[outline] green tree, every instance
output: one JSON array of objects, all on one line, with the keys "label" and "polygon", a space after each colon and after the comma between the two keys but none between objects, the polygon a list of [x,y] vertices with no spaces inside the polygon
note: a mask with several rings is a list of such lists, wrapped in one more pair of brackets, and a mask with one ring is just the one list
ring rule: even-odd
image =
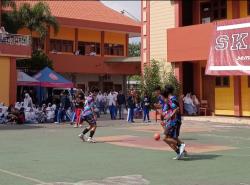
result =
[{"label": "green tree", "polygon": [[48,27],[50,26],[54,29],[55,33],[58,33],[59,29],[59,25],[56,19],[51,13],[50,9],[47,3],[41,2],[39,2],[32,6],[28,3],[23,3],[17,11],[17,14],[22,27],[27,28],[30,32],[31,36],[34,31],[38,33],[41,39],[44,39],[48,33]]},{"label": "green tree", "polygon": [[41,70],[45,67],[49,67],[53,69],[53,64],[52,62],[45,53],[41,50],[36,50],[38,51],[33,52],[32,57],[29,59],[19,60],[17,63],[17,68],[22,69],[28,69],[28,71],[30,74],[34,74]]},{"label": "green tree", "polygon": [[142,77],[141,80],[141,90],[142,92],[146,92],[152,97],[153,97],[153,93],[155,88],[158,86],[162,86],[160,74],[160,66],[158,61],[154,60],[152,60],[149,65],[144,68],[144,72]]},{"label": "green tree", "polygon": [[141,54],[141,49],[140,51],[141,45],[140,43],[130,43],[128,46],[129,53],[129,57],[139,57]]},{"label": "green tree", "polygon": [[151,60],[150,65],[146,66],[144,69],[143,76],[142,74],[141,81],[141,91],[144,92],[148,92],[148,93],[154,101],[155,98],[153,93],[155,88],[159,86],[162,88],[164,88],[166,84],[171,84],[174,88],[175,89],[174,94],[178,96],[180,95],[180,86],[181,86],[179,82],[176,78],[174,74],[173,69],[167,71],[167,70],[162,71],[159,69],[163,69],[162,65],[159,61],[155,60]]}]

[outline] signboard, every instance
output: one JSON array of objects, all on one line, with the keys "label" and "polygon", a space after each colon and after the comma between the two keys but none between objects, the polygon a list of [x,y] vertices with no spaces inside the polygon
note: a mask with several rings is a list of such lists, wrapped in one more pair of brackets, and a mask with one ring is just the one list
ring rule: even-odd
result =
[{"label": "signboard", "polygon": [[207,64],[206,70],[206,74],[211,75],[223,76],[236,75],[250,75],[250,18],[246,18],[242,19],[230,20],[215,22],[214,31]]}]

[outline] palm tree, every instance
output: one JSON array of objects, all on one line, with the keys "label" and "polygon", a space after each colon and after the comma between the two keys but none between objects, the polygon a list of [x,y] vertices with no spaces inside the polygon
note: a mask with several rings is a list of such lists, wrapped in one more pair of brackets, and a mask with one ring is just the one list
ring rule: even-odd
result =
[{"label": "palm tree", "polygon": [[43,2],[39,2],[32,6],[27,3],[22,4],[18,10],[17,9],[17,14],[19,21],[21,24],[23,28],[27,28],[30,32],[31,36],[34,31],[38,33],[40,37],[40,40],[44,40],[47,35],[49,30],[50,25],[54,30],[55,34],[58,33],[59,29],[59,25],[56,19],[51,13],[49,6],[45,3]]},{"label": "palm tree", "polygon": [[2,8],[7,7],[9,6],[13,8],[14,6],[15,8],[15,2],[12,0],[0,0],[0,27],[2,24]]}]

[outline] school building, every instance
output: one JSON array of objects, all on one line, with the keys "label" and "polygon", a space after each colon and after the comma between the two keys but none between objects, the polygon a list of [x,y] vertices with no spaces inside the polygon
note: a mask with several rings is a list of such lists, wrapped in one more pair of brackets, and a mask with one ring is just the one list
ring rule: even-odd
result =
[{"label": "school building", "polygon": [[[77,87],[87,91],[94,87],[98,87],[105,92],[112,89],[121,90],[125,90],[127,82],[127,76],[130,75],[140,74],[141,65],[141,61],[139,57],[128,57],[128,48],[129,38],[140,36],[141,28],[140,23],[122,14],[107,7],[99,1],[45,1],[50,8],[52,15],[55,16],[60,25],[59,34],[54,34],[54,29],[50,28],[45,42],[40,45],[37,33],[32,33],[33,50],[38,49],[38,45],[44,50],[53,62],[54,70],[62,74],[68,79],[74,82]],[[18,7],[23,2],[33,4],[39,1],[16,1]],[[22,29],[17,33],[24,34],[31,33],[26,29]]]},{"label": "school building", "polygon": [[[6,33],[3,28],[0,28],[0,103],[4,103],[5,105],[9,105],[14,103],[16,100],[16,83],[17,79],[16,70],[16,60],[18,59],[22,59],[31,57],[31,40],[30,36],[24,35],[18,35],[14,34]],[[1,7],[0,9],[0,16],[1,14]],[[1,17],[0,19],[0,26],[1,24]],[[0,2],[0,8],[1,6],[1,0]]]},{"label": "school building", "polygon": [[[236,56],[233,50],[248,49],[247,44],[249,45],[248,33],[250,29],[248,23],[250,20],[250,0],[237,1],[227,0],[174,0],[170,1],[142,1],[142,67],[150,62],[151,59],[163,60],[174,68],[175,75],[182,84],[182,93],[194,92],[200,100],[208,100],[209,112],[217,115],[240,116],[250,116],[250,81],[249,60],[248,55],[239,56],[237,61],[245,62],[236,65],[231,63],[230,59]],[[224,34],[224,38],[214,38],[219,31]],[[213,62],[223,63],[223,66],[210,66]],[[217,44],[217,51],[213,51],[212,44]],[[245,29],[245,36],[237,33],[242,32],[241,28]],[[222,50],[230,46],[231,50]],[[214,72],[220,69],[224,69],[221,71]],[[232,38],[226,34],[231,34]],[[214,70],[212,74],[210,69]]]}]

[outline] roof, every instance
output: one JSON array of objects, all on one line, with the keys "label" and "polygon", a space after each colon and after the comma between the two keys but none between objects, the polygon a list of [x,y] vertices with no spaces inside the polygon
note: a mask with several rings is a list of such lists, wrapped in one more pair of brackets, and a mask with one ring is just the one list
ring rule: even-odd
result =
[{"label": "roof", "polygon": [[141,58],[139,57],[110,57],[112,58],[108,58],[104,61],[106,62],[111,63],[139,63],[141,62]]},{"label": "roof", "polygon": [[17,76],[17,85],[24,86],[36,86],[40,85],[40,82],[34,78],[25,73],[21,71],[18,71]]},{"label": "roof", "polygon": [[[52,15],[62,20],[63,19],[72,19],[80,21],[87,21],[99,23],[103,23],[119,25],[127,26],[137,28],[136,32],[140,32],[140,22],[138,22],[106,6],[102,3],[99,1],[85,1],[87,0],[79,1],[69,1],[65,0],[55,1],[47,1],[49,0],[45,1],[49,6],[51,10]],[[16,1],[17,7],[24,3],[29,3],[33,5],[34,4],[38,2],[39,1]],[[131,31],[134,32],[134,30]]]},{"label": "roof", "polygon": [[39,81],[42,87],[56,87],[69,88],[73,87],[73,83],[68,80],[67,80],[59,74],[50,69],[51,68],[45,67],[45,68],[35,75],[32,77]]}]

